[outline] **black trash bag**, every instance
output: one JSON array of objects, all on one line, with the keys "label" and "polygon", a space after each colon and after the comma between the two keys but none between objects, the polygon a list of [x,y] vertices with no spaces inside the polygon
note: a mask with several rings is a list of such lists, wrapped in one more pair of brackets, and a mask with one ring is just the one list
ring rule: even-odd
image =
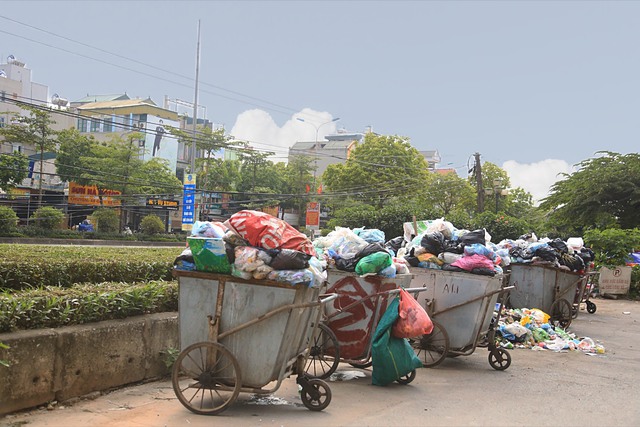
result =
[{"label": "black trash bag", "polygon": [[560,254],[564,254],[568,253],[568,247],[566,243],[562,239],[558,238],[555,239],[548,243],[548,245],[557,250]]},{"label": "black trash bag", "polygon": [[442,233],[438,231],[433,232],[425,234],[422,239],[420,244],[427,252],[432,254],[436,256],[443,252],[445,241],[445,239]]},{"label": "black trash bag", "polygon": [[592,262],[595,260],[595,254],[593,250],[589,248],[585,247],[583,247],[577,255],[581,257],[585,264]]},{"label": "black trash bag", "polygon": [[337,269],[344,271],[351,272],[355,272],[355,268],[359,260],[354,257],[355,258],[349,258],[347,259],[338,257],[336,258],[335,259],[335,265]]},{"label": "black trash bag", "polygon": [[359,260],[364,257],[372,254],[378,252],[382,252],[389,253],[388,251],[383,244],[377,242],[375,243],[371,243],[366,246],[358,252],[355,256],[356,259]]},{"label": "black trash bag", "polygon": [[447,252],[457,254],[463,254],[464,252],[464,247],[460,244],[456,242],[448,240],[446,240],[443,248],[443,252]]},{"label": "black trash bag", "polygon": [[416,257],[412,255],[405,255],[404,259],[405,259],[410,266],[414,267],[418,267],[420,263],[420,260]]},{"label": "black trash bag", "polygon": [[226,241],[225,242],[225,251],[230,264],[233,264],[235,261],[235,246]]},{"label": "black trash bag", "polygon": [[442,266],[442,270],[448,271],[459,272],[465,272],[467,271],[459,267],[451,265],[452,264],[443,264]]},{"label": "black trash bag", "polygon": [[463,248],[468,245],[473,245],[471,244],[479,243],[483,245],[486,243],[485,236],[485,229],[478,229],[473,231],[466,233],[459,237],[459,243]]},{"label": "black trash bag", "polygon": [[191,249],[187,248],[182,251],[182,253],[177,257],[176,257],[173,264],[176,265],[181,261],[186,261],[194,264],[194,260]]},{"label": "black trash bag", "polygon": [[559,264],[567,267],[573,271],[579,271],[585,269],[585,264],[582,258],[578,255],[572,255],[567,253],[561,255],[559,259]]},{"label": "black trash bag", "polygon": [[384,246],[388,250],[392,250],[394,255],[397,254],[398,250],[406,245],[405,244],[404,236],[399,236],[397,237],[392,239],[386,242]]},{"label": "black trash bag", "polygon": [[478,267],[471,269],[471,273],[473,274],[489,276],[494,276],[496,275],[496,271],[490,268],[484,267]]},{"label": "black trash bag", "polygon": [[270,251],[266,251],[273,257],[269,266],[276,270],[301,270],[309,267],[309,260],[311,256],[303,252],[291,249],[280,249],[277,254],[273,254],[274,250]]},{"label": "black trash bag", "polygon": [[548,246],[545,246],[538,248],[534,253],[535,256],[540,258],[545,261],[549,261],[552,262],[556,261],[559,257],[559,255],[557,251],[553,248]]},{"label": "black trash bag", "polygon": [[529,260],[533,258],[534,254],[530,251],[516,246],[517,247],[512,247],[509,251],[509,253],[510,257],[515,258],[520,258],[524,260]]}]

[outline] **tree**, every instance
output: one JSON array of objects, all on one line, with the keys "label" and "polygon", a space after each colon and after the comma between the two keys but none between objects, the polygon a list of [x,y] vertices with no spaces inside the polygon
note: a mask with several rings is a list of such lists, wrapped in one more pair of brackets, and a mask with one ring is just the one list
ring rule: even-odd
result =
[{"label": "tree", "polygon": [[164,232],[164,224],[162,220],[157,216],[152,214],[144,217],[140,224],[140,228],[143,233],[148,234],[159,234]]},{"label": "tree", "polygon": [[116,211],[112,209],[105,208],[101,208],[96,210],[92,213],[92,217],[95,222],[96,230],[100,232],[109,233],[117,232],[119,228],[119,217]]},{"label": "tree", "polygon": [[443,173],[429,173],[429,181],[426,181],[421,193],[420,198],[425,204],[433,209],[438,217],[445,217],[455,211],[466,212],[469,214],[475,210],[476,193],[474,189],[466,179],[459,177],[455,172]]},{"label": "tree", "polygon": [[380,208],[390,199],[400,196],[414,196],[423,191],[424,184],[428,181],[428,166],[426,160],[410,143],[408,138],[397,136],[385,136],[368,133],[365,137],[365,141],[354,149],[345,163],[329,165],[323,174],[322,181],[332,193],[344,193],[340,197],[352,197],[366,202]]},{"label": "tree", "polygon": [[42,190],[43,174],[44,152],[56,151],[57,134],[59,133],[50,127],[56,123],[50,116],[50,111],[46,109],[37,108],[24,104],[19,103],[21,108],[28,111],[29,115],[25,116],[18,114],[15,115],[15,123],[12,123],[5,127],[0,129],[0,133],[6,140],[34,146],[39,154],[39,166],[40,172],[38,190],[39,193],[38,202],[39,207],[42,203],[42,198],[43,194]]},{"label": "tree", "polygon": [[0,233],[9,233],[14,232],[18,223],[19,219],[13,209],[7,206],[0,206]]},{"label": "tree", "polygon": [[549,196],[542,201],[540,208],[548,212],[548,220],[556,224],[563,233],[573,233],[581,235],[587,229],[604,229],[613,227],[628,229],[640,226],[640,154],[632,153],[624,155],[607,151],[596,153],[601,156],[585,160],[577,164],[578,171],[571,174],[563,174],[564,178],[553,185]]},{"label": "tree", "polygon": [[56,169],[57,173],[62,180],[68,182],[73,181],[86,186],[89,182],[83,176],[86,166],[82,159],[93,156],[94,149],[98,144],[92,136],[87,137],[83,135],[75,128],[64,130],[59,132],[58,137],[59,146],[55,161]]},{"label": "tree", "polygon": [[236,160],[225,160],[213,158],[207,159],[198,159],[198,163],[204,164],[198,169],[202,170],[200,175],[202,188],[206,190],[217,191],[236,191],[239,184],[242,178],[240,161]]},{"label": "tree", "polygon": [[14,187],[27,177],[29,164],[28,158],[20,153],[14,153],[12,154],[0,154],[0,187],[6,191]]}]

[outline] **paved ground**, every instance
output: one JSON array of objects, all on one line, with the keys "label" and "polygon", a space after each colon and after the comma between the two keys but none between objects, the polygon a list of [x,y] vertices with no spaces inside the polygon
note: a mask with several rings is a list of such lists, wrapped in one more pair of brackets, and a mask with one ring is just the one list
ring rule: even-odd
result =
[{"label": "paved ground", "polygon": [[640,420],[640,302],[596,299],[597,313],[589,314],[582,310],[568,329],[580,336],[588,336],[604,345],[606,354],[592,356],[579,352],[558,353],[520,349],[510,350],[513,362],[510,368],[502,372],[495,371],[488,365],[486,349],[479,348],[471,355],[448,360],[434,369],[420,369],[414,382],[407,386],[394,385],[383,387],[372,386],[370,371],[356,369],[342,364],[339,371],[348,376],[363,375],[354,379],[330,382],[333,398],[328,408],[321,412],[311,412],[301,405],[294,378],[286,379],[270,400],[257,401],[244,393],[228,410],[217,416],[202,416],[191,413],[177,401],[169,380],[150,383],[122,389],[87,400],[8,416],[0,419],[0,426],[59,426],[64,427],[107,426],[111,427],[176,426],[390,426],[613,426],[639,426]]}]

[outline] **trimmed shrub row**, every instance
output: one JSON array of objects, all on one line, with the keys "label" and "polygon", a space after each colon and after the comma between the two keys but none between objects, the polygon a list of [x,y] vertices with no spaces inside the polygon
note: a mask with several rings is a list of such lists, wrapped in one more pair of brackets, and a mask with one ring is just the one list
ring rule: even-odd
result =
[{"label": "trimmed shrub row", "polygon": [[0,288],[16,290],[49,286],[68,287],[80,283],[123,282],[131,283],[154,280],[172,280],[171,272],[174,260],[180,253],[180,248],[129,248],[22,245],[0,245],[0,251],[3,255],[0,265]]},{"label": "trimmed shrub row", "polygon": [[47,287],[15,293],[0,292],[0,333],[26,329],[50,328],[115,319],[119,319],[138,315],[174,311],[178,309],[178,282],[153,281],[144,283],[110,283],[80,284],[67,288]]}]

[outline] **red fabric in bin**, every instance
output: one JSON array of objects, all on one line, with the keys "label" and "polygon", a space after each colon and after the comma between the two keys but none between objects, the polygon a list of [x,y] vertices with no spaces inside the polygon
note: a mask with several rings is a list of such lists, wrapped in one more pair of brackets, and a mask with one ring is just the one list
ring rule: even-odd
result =
[{"label": "red fabric in bin", "polygon": [[286,222],[269,214],[263,212],[250,210],[243,210],[231,216],[227,222],[231,227],[253,246],[268,249],[291,249],[300,251],[310,255],[316,256],[315,248],[312,243],[306,235],[298,231]]}]

